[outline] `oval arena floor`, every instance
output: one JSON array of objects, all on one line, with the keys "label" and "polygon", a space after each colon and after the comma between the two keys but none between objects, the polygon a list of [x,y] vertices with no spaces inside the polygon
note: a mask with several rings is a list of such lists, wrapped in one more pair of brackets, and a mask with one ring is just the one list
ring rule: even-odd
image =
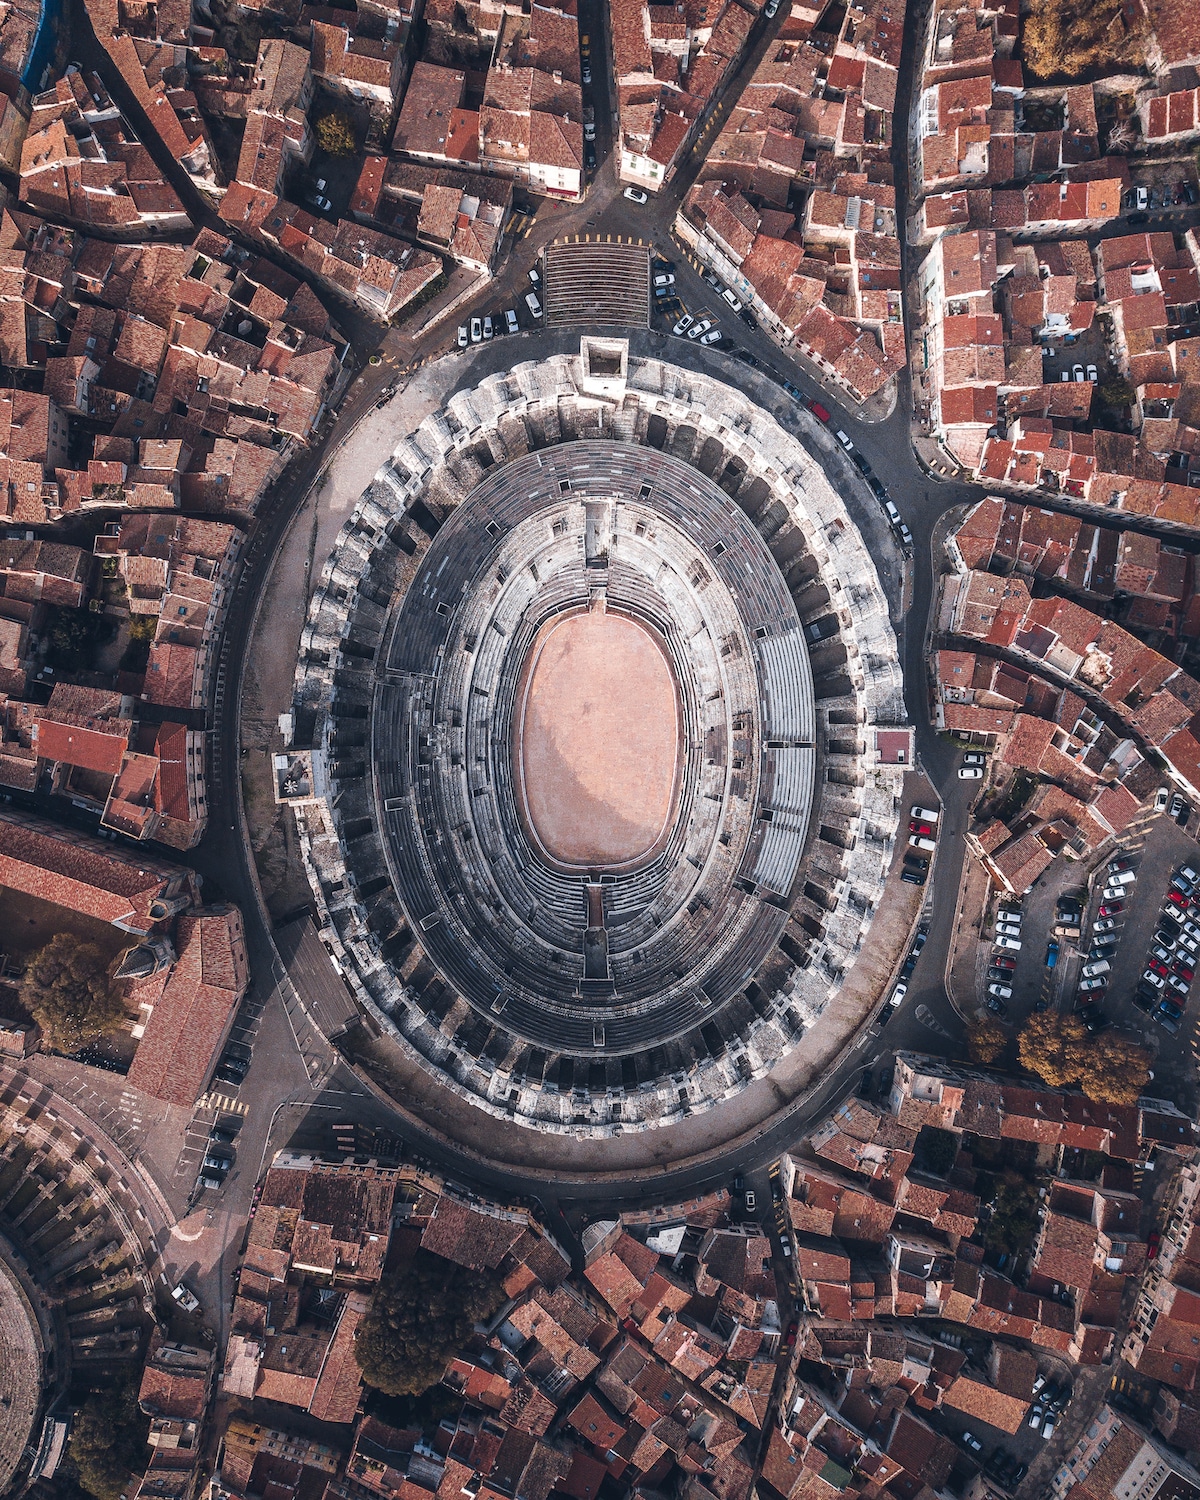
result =
[{"label": "oval arena floor", "polygon": [[535,641],[524,669],[514,741],[516,780],[523,816],[538,843],[551,861],[570,868],[597,870],[629,869],[653,856],[670,830],[678,790],[680,719],[677,688],[666,653],[647,626],[629,616],[606,610],[601,601],[589,610],[573,612],[551,621]]}]

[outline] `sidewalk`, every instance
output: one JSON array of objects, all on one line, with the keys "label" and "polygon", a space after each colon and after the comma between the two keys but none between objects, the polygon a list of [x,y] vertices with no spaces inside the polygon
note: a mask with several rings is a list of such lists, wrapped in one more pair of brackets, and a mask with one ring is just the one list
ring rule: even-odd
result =
[{"label": "sidewalk", "polygon": [[954,1008],[968,1025],[982,1014],[980,999],[980,974],[981,954],[987,950],[979,941],[981,921],[989,895],[990,879],[980,862],[968,853],[964,857],[962,877],[960,881],[952,940],[947,959],[945,979],[947,993]]}]

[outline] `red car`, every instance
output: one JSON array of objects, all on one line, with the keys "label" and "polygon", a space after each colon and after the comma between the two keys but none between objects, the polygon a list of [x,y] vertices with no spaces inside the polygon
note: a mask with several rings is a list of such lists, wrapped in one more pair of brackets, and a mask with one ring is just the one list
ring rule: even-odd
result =
[{"label": "red car", "polygon": [[1167,901],[1181,910],[1186,910],[1188,907],[1188,899],[1175,890],[1170,890],[1167,894]]},{"label": "red car", "polygon": [[1195,969],[1193,964],[1189,959],[1179,958],[1172,964],[1172,971],[1178,976],[1190,984],[1195,976]]},{"label": "red car", "polygon": [[924,837],[928,837],[932,836],[932,829],[930,825],[914,821],[910,821],[909,826],[909,832]]},{"label": "red car", "polygon": [[1124,906],[1123,902],[1117,901],[1102,904],[1099,908],[1099,917],[1113,917],[1120,914],[1124,911]]},{"label": "red car", "polygon": [[1160,976],[1165,978],[1169,972],[1166,964],[1157,958],[1151,957],[1148,961],[1148,969],[1152,972]]},{"label": "red car", "polygon": [[827,424],[832,420],[830,412],[820,403],[813,398],[807,398],[807,404],[810,411],[822,422]]},{"label": "red car", "polygon": [[786,1335],[786,1346],[790,1348],[794,1346],[798,1332],[798,1320],[793,1320],[789,1325]]},{"label": "red car", "polygon": [[1152,1231],[1148,1237],[1146,1255],[1148,1262],[1153,1260],[1158,1256],[1160,1241],[1160,1235],[1158,1231]]},{"label": "red car", "polygon": [[1010,956],[999,954],[993,954],[991,960],[992,966],[1011,971],[1015,969],[1016,965],[1015,959]]}]

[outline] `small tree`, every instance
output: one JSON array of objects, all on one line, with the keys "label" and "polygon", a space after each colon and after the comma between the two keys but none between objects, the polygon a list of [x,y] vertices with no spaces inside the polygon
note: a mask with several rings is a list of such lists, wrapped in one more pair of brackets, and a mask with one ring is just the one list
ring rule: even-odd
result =
[{"label": "small tree", "polygon": [[354,154],[357,145],[354,129],[349,118],[344,112],[336,111],[320,117],[316,124],[316,134],[322,150],[334,157],[348,156]]},{"label": "small tree", "polygon": [[104,957],[97,946],[60,932],[30,960],[21,983],[21,1001],[40,1026],[52,1048],[71,1054],[96,1038],[117,1029],[125,1013],[120,998],[108,979]]},{"label": "small tree", "polygon": [[1097,393],[1104,405],[1114,409],[1120,409],[1128,406],[1134,401],[1136,392],[1128,382],[1120,379],[1112,379],[1100,383],[1097,388]]},{"label": "small tree", "polygon": [[448,1360],[469,1338],[475,1323],[492,1315],[503,1299],[503,1291],[491,1277],[456,1266],[439,1257],[421,1249],[407,1266],[381,1280],[369,1313],[360,1325],[353,1350],[365,1381],[388,1395],[416,1395],[439,1382]]},{"label": "small tree", "polygon": [[971,1061],[978,1064],[990,1064],[995,1062],[1004,1051],[1008,1043],[1008,1035],[999,1022],[989,1016],[971,1025],[967,1036],[968,1053]]},{"label": "small tree", "polygon": [[68,1452],[76,1468],[81,1487],[101,1500],[117,1500],[131,1475],[144,1469],[147,1460],[146,1443],[150,1423],[138,1407],[135,1386],[126,1380],[90,1396],[74,1418]]}]

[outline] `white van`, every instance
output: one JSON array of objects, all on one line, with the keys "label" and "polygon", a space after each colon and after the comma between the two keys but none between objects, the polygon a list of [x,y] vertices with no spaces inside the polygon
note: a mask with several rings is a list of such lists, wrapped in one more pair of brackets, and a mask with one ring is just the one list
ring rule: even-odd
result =
[{"label": "white van", "polygon": [[1136,879],[1136,873],[1130,870],[1118,873],[1109,873],[1107,882],[1109,887],[1124,887],[1132,885]]},{"label": "white van", "polygon": [[1107,959],[1100,959],[1084,965],[1081,971],[1081,978],[1090,979],[1109,973],[1111,966]]},{"label": "white van", "polygon": [[913,805],[910,809],[910,818],[915,821],[929,823],[936,823],[940,816],[939,812]]},{"label": "white van", "polygon": [[911,847],[925,851],[933,851],[937,848],[934,840],[920,836],[915,835],[911,835],[909,839],[909,843]]}]

